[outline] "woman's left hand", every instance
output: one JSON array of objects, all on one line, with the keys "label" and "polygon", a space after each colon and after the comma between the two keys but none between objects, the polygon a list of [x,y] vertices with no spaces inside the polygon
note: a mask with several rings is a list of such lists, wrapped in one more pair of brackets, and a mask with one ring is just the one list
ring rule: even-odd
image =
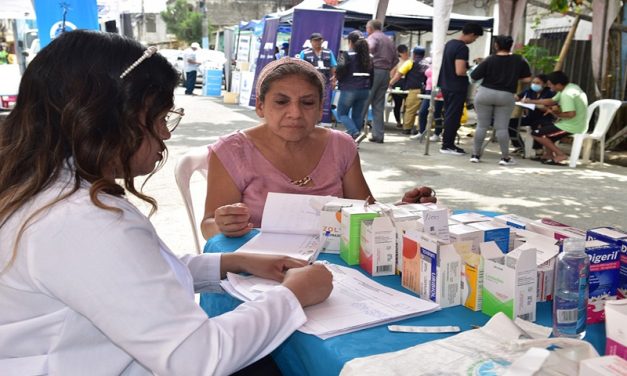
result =
[{"label": "woman's left hand", "polygon": [[437,198],[435,192],[432,188],[428,187],[420,186],[422,187],[417,187],[405,193],[402,199],[402,203],[437,203]]}]

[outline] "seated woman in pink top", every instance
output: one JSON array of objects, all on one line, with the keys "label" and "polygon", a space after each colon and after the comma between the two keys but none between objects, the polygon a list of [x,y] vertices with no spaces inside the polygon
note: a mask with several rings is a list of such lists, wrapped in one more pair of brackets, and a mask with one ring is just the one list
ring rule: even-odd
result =
[{"label": "seated woman in pink top", "polygon": [[[350,136],[342,132],[315,126],[321,121],[325,79],[310,63],[302,60],[286,57],[268,64],[259,75],[256,90],[257,95],[256,112],[263,121],[257,126],[222,137],[210,150],[207,194],[204,217],[201,227],[204,237],[208,238],[220,232],[229,237],[237,237],[246,234],[254,227],[260,227],[263,208],[268,192],[274,192],[325,195],[348,198],[374,200],[362,172],[356,145]],[[403,202],[434,202],[436,197],[422,196],[417,188],[406,193]]]}]

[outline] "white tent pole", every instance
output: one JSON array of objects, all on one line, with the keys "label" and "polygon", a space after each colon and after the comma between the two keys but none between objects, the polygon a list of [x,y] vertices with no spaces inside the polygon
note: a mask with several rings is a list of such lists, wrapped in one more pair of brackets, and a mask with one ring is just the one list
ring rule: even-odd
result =
[{"label": "white tent pole", "polygon": [[433,118],[436,87],[438,84],[438,80],[446,36],[450,21],[450,15],[452,11],[453,4],[453,0],[442,0],[434,2],[433,29],[433,37],[431,53],[432,57],[432,89],[430,99],[430,103],[428,115],[426,132],[425,136],[426,140],[425,147],[425,155],[428,155],[429,151],[431,128],[433,124]]}]

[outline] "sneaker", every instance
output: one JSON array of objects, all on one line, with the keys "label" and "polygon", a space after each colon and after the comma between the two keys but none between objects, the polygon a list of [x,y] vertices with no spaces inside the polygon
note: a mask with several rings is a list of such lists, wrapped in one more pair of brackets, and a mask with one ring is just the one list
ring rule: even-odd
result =
[{"label": "sneaker", "polygon": [[440,153],[444,154],[459,155],[463,155],[467,153],[461,148],[453,146],[454,147],[443,147],[440,149]]},{"label": "sneaker", "polygon": [[410,135],[411,133],[411,129],[404,129],[400,132],[404,135]]},{"label": "sneaker", "polygon": [[473,154],[470,159],[470,162],[475,163],[479,163],[480,161],[480,157],[479,155],[475,155]]},{"label": "sneaker", "polygon": [[408,138],[411,140],[418,140],[422,139],[423,135],[422,133],[418,133],[414,135],[412,135]]},{"label": "sneaker", "polygon": [[516,164],[515,160],[513,158],[509,157],[507,158],[501,158],[499,162],[499,165],[503,166],[514,165]]},{"label": "sneaker", "polygon": [[439,135],[435,134],[434,134],[428,139],[432,142],[438,142],[442,139],[441,138]]},{"label": "sneaker", "polygon": [[383,144],[381,143],[385,142],[381,139],[379,139],[372,137],[367,140],[370,142]]}]

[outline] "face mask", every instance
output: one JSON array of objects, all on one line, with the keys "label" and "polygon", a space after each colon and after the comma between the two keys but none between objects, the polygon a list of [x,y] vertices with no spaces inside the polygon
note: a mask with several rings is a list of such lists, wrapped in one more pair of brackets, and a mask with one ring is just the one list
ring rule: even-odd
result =
[{"label": "face mask", "polygon": [[531,89],[535,92],[540,92],[543,88],[543,86],[538,84],[531,84]]}]

